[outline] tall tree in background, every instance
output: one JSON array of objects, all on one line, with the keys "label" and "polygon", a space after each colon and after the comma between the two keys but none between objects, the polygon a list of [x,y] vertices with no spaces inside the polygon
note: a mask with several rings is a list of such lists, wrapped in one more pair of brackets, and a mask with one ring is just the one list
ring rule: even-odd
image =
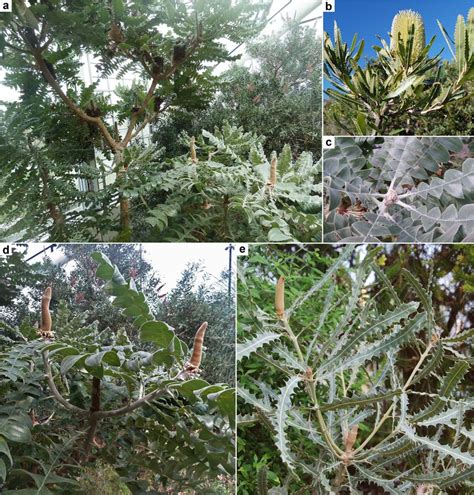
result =
[{"label": "tall tree in background", "polygon": [[[202,108],[213,94],[217,81],[208,65],[234,59],[229,55],[228,42],[241,43],[259,31],[265,4],[256,0],[177,1],[113,0],[102,2],[51,0],[32,0],[29,7],[21,0],[15,0],[13,13],[2,15],[0,39],[1,66],[7,70],[6,84],[22,93],[19,101],[7,105],[0,131],[0,154],[2,165],[1,195],[5,198],[4,211],[11,212],[9,219],[12,223],[6,234],[21,232],[28,238],[45,235],[58,240],[71,238],[102,240],[116,236],[120,240],[130,240],[132,227],[130,205],[126,190],[131,175],[145,175],[154,155],[145,160],[140,153],[140,138],[147,124],[156,121],[169,107]],[[136,79],[131,87],[117,88],[118,101],[98,90],[105,79],[112,76],[120,79],[131,72]],[[80,77],[80,55],[89,54],[94,62],[98,80],[87,87]],[[100,162],[97,169],[91,166],[94,147],[114,162],[111,168]],[[90,190],[80,193],[76,187],[77,179],[83,179]],[[116,177],[111,183],[105,179],[112,174]],[[102,184],[98,193],[93,182]],[[125,126],[126,130],[120,134],[118,126]]]},{"label": "tall tree in background", "polygon": [[250,67],[241,63],[234,64],[222,75],[224,84],[217,97],[209,109],[192,113],[178,109],[161,123],[155,138],[158,144],[166,147],[169,154],[173,155],[180,151],[172,137],[183,130],[196,135],[200,133],[202,129],[211,130],[222,125],[224,121],[243,127],[245,131],[266,136],[264,147],[266,152],[281,151],[285,142],[290,145],[295,156],[304,151],[311,151],[318,160],[320,156],[321,118],[321,41],[315,29],[295,23],[289,23],[287,32],[283,36],[277,33],[247,44],[247,51],[252,60]]}]

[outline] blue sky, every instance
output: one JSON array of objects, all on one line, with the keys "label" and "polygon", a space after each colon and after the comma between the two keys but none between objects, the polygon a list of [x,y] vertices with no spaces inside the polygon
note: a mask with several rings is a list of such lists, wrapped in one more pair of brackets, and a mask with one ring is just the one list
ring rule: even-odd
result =
[{"label": "blue sky", "polygon": [[426,38],[428,43],[432,36],[436,34],[436,40],[431,53],[434,57],[443,47],[443,58],[451,58],[451,54],[439,29],[436,20],[439,19],[453,39],[455,25],[457,17],[460,13],[466,18],[469,9],[474,6],[474,0],[336,0],[336,13],[324,13],[324,29],[332,36],[334,19],[341,29],[344,41],[351,42],[354,34],[358,32],[358,39],[365,39],[366,45],[364,55],[372,57],[375,53],[371,47],[376,44],[380,44],[376,35],[382,36],[385,40],[389,40],[388,33],[391,27],[393,17],[401,10],[411,9],[420,13],[425,21]]}]

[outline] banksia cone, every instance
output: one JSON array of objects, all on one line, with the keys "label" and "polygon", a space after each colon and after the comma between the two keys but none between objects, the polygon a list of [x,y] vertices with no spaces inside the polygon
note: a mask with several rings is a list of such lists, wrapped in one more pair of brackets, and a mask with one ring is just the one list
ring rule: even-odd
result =
[{"label": "banksia cone", "polygon": [[197,158],[195,142],[195,138],[196,137],[192,136],[190,142],[190,149],[191,159],[192,163],[197,163]]},{"label": "banksia cone", "polygon": [[41,326],[39,334],[44,338],[52,338],[52,321],[49,308],[52,296],[52,287],[47,287],[44,292],[42,297],[41,310]]},{"label": "banksia cone", "polygon": [[474,7],[469,10],[469,11],[467,19],[467,23],[466,27],[468,35],[469,49],[469,54],[472,55],[474,54]]},{"label": "banksia cone", "polygon": [[52,322],[49,309],[51,299],[52,295],[52,291],[51,287],[47,287],[44,292],[42,297],[41,330],[46,333],[50,332],[52,327]]},{"label": "banksia cone", "polygon": [[202,356],[202,350],[204,339],[204,337],[208,324],[207,322],[203,322],[197,331],[194,339],[193,350],[192,356],[189,362],[189,366],[194,369],[198,369],[200,365]]},{"label": "banksia cone", "polygon": [[284,299],[285,279],[284,277],[280,277],[276,285],[275,296],[275,310],[277,315],[280,320],[283,320],[285,316],[285,304]]},{"label": "banksia cone", "polygon": [[276,185],[277,181],[277,163],[278,163],[276,154],[275,153],[272,157],[270,169],[270,174],[269,185],[273,186],[274,187]]},{"label": "banksia cone", "polygon": [[455,39],[456,59],[458,70],[461,74],[465,66],[466,60],[466,42],[468,42],[465,23],[463,15],[458,15],[455,30]]},{"label": "banksia cone", "polygon": [[353,450],[353,447],[357,438],[358,430],[358,424],[356,424],[347,432],[344,439],[345,441],[345,452],[349,453],[349,452]]},{"label": "banksia cone", "polygon": [[407,44],[414,25],[414,35],[413,44],[412,59],[417,59],[426,45],[425,36],[425,29],[423,20],[420,14],[411,10],[403,10],[396,15],[393,20],[391,32],[391,48],[392,52],[397,52],[399,40],[403,42],[406,47]]}]

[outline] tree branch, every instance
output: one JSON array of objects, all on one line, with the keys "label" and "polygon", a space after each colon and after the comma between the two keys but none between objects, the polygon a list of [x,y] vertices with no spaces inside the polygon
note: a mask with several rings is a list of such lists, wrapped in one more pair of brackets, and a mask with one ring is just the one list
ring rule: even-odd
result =
[{"label": "tree branch", "polygon": [[154,76],[146,96],[139,110],[132,115],[128,129],[126,134],[120,145],[124,148],[128,145],[132,138],[136,137],[146,126],[146,124],[142,126],[133,134],[133,132],[139,116],[144,112],[154,94],[157,85],[159,81],[168,80],[177,70],[183,64],[194,54],[201,40],[200,38],[195,38],[184,58],[178,62],[172,64],[168,70],[161,74]]},{"label": "tree branch", "polygon": [[49,353],[45,349],[42,354],[46,378],[50,389],[53,395],[57,401],[67,409],[76,413],[82,416],[89,414],[89,411],[83,409],[76,406],[72,404],[63,397],[58,390],[55,384],[53,379],[51,366],[48,357]]},{"label": "tree branch", "polygon": [[20,34],[29,51],[33,56],[36,62],[38,68],[42,73],[46,80],[56,93],[77,116],[84,121],[94,124],[98,127],[110,148],[114,151],[120,148],[118,144],[112,137],[104,123],[100,117],[90,117],[67,96],[51,73],[43,58],[42,53],[47,46],[51,43],[52,39],[51,39],[42,47],[33,47],[24,36]]},{"label": "tree branch", "polygon": [[124,138],[120,144],[124,149],[128,145],[132,138],[133,131],[137,122],[139,116],[142,114],[152,98],[158,82],[159,78],[157,76],[153,78],[146,96],[145,97],[141,106],[137,112],[134,112],[130,120],[129,126],[126,134]]},{"label": "tree branch", "polygon": [[88,115],[69,98],[63,91],[58,83],[54,78],[48,68],[39,50],[34,49],[33,54],[38,65],[38,66],[49,84],[55,90],[58,95],[77,116],[84,121],[95,124],[101,132],[110,148],[115,151],[119,148],[118,145],[111,135],[100,117],[91,117]]},{"label": "tree branch", "polygon": [[27,50],[26,50],[16,47],[13,45],[5,41],[4,44],[9,48],[22,53],[28,54],[31,53]]},{"label": "tree branch", "polygon": [[101,393],[101,380],[96,377],[92,377],[91,394],[91,404],[90,413],[91,411],[89,428],[85,442],[85,457],[87,458],[91,452],[92,446],[94,442],[95,435],[100,418],[95,414],[100,411]]},{"label": "tree branch", "polygon": [[104,411],[98,411],[92,414],[99,419],[118,416],[124,415],[129,413],[151,401],[165,394],[169,391],[166,389],[158,389],[150,393],[126,406],[114,410]]}]

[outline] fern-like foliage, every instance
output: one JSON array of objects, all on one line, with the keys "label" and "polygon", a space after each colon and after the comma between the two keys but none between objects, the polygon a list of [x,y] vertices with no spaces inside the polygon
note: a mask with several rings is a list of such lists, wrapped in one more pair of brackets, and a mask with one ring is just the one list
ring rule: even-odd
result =
[{"label": "fern-like foliage", "polygon": [[[292,480],[300,479],[298,488],[302,490],[302,480],[321,493],[365,493],[364,487],[376,485],[387,493],[410,494],[428,484],[437,495],[455,486],[462,493],[468,493],[474,461],[472,450],[473,431],[468,418],[474,402],[461,392],[472,362],[465,344],[472,340],[473,332],[468,329],[454,337],[442,337],[443,322],[437,320],[433,311],[431,287],[424,284],[410,272],[402,273],[403,286],[393,285],[380,267],[380,248],[369,248],[360,259],[355,248],[346,246],[332,264],[314,274],[312,287],[303,292],[293,284],[291,275],[286,278],[286,293],[290,301],[283,316],[266,311],[240,296],[239,311],[242,328],[239,345],[240,377],[239,395],[242,424],[247,426],[253,422],[266,428]],[[333,287],[342,281],[347,285],[346,297],[337,301],[338,313],[334,311]],[[369,286],[382,287],[385,303],[381,305],[367,294]],[[316,300],[319,314],[312,313],[306,318],[308,298]],[[241,283],[247,296],[253,293],[242,270]],[[309,322],[301,329],[301,320]],[[246,264],[250,271],[259,269]],[[249,379],[248,372],[257,379]]]},{"label": "fern-like foliage", "polygon": [[382,240],[388,242],[468,242],[473,240],[474,212],[474,141],[470,138],[434,138],[397,137],[393,138],[337,138],[335,149],[327,151],[324,158],[326,208],[325,213],[325,240],[329,242],[370,242]]}]

